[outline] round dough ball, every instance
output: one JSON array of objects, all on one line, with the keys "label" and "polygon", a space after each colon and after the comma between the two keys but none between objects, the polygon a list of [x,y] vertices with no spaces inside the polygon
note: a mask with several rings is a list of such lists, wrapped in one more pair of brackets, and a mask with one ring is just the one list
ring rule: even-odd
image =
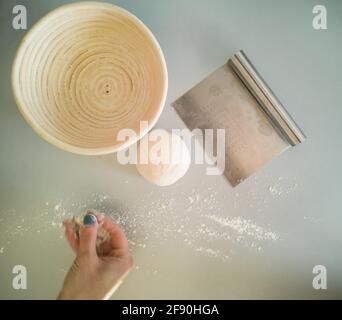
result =
[{"label": "round dough ball", "polygon": [[181,137],[175,134],[172,134],[165,130],[161,129],[154,129],[139,142],[137,152],[138,158],[138,162],[136,166],[138,171],[145,179],[154,184],[161,186],[171,185],[184,176],[189,168],[191,160],[190,154],[188,149]]}]

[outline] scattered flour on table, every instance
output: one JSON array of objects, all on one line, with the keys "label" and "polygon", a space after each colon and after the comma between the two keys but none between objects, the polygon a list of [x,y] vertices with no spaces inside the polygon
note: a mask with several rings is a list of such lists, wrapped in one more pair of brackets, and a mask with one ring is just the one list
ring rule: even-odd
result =
[{"label": "scattered flour on table", "polygon": [[[78,214],[87,209],[93,209],[106,214],[122,226],[126,233],[132,250],[146,250],[146,254],[153,256],[157,255],[163,243],[175,242],[175,247],[185,245],[194,253],[223,260],[232,259],[239,246],[258,252],[281,238],[270,226],[241,216],[241,208],[251,207],[256,212],[263,211],[270,202],[277,197],[286,195],[296,189],[298,185],[281,177],[269,184],[268,190],[271,197],[261,197],[256,186],[258,179],[251,180],[250,187],[246,192],[250,201],[246,205],[242,200],[245,196],[244,191],[227,192],[226,198],[221,201],[222,193],[218,192],[215,186],[200,186],[184,192],[168,191],[161,190],[144,193],[141,197],[137,196],[132,203],[125,202],[118,196],[109,194],[93,193],[89,195],[82,201],[75,202],[73,195],[66,199],[49,199],[42,201],[39,208],[29,210],[30,214],[23,215],[14,210],[1,213],[0,224],[0,254],[6,253],[6,248],[17,237],[38,234],[42,236],[64,240],[62,224],[63,220]],[[125,181],[125,185],[129,185],[129,181]],[[52,242],[47,243],[50,247]]]},{"label": "scattered flour on table", "polygon": [[258,240],[278,240],[279,236],[274,232],[265,230],[265,229],[248,219],[240,218],[242,217],[225,218],[219,217],[215,215],[207,215],[208,218],[216,222],[223,227],[229,227],[233,231],[237,232],[240,235],[246,235],[254,238]]},{"label": "scattered flour on table", "polygon": [[280,196],[288,194],[296,190],[298,186],[298,184],[295,179],[293,183],[293,181],[289,181],[289,179],[283,177],[279,177],[277,181],[268,187],[268,189],[271,195],[274,196]]}]

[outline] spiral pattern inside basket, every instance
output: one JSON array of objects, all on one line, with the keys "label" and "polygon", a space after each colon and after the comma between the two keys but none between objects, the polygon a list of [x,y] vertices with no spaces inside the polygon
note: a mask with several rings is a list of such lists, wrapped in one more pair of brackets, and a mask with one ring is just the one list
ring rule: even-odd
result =
[{"label": "spiral pattern inside basket", "polygon": [[79,3],[62,7],[49,14],[36,24],[24,39],[18,51],[13,68],[13,86],[16,99],[22,113],[32,127],[42,136],[50,142],[69,151],[86,154],[100,154],[115,151],[124,143],[117,140],[117,133],[124,128],[134,129],[139,134],[139,124],[141,120],[149,121],[150,126],[155,123],[165,102],[167,83],[166,67],[162,53],[156,41],[146,27],[134,16],[115,6],[97,3]]}]

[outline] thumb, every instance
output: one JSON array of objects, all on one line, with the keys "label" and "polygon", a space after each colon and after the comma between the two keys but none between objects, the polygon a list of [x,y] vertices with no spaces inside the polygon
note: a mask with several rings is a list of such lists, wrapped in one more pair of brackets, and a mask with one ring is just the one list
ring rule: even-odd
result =
[{"label": "thumb", "polygon": [[91,256],[96,256],[96,246],[97,234],[98,224],[96,216],[92,214],[86,214],[84,217],[83,222],[83,226],[80,228],[79,241],[78,255],[82,255],[82,256],[86,255]]}]

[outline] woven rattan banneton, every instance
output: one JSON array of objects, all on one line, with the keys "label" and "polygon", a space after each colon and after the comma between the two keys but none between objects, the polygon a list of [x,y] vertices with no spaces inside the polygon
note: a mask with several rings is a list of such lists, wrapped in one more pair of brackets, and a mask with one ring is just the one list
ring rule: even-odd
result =
[{"label": "woven rattan banneton", "polygon": [[[136,141],[121,142],[116,139],[117,132],[124,128],[134,129],[139,134],[139,124],[141,120],[149,121],[149,129],[155,124],[164,106],[167,90],[167,73],[165,61],[161,49],[151,32],[134,16],[121,8],[108,4],[97,2],[82,2],[63,6],[51,12],[37,23],[22,40],[13,64],[12,77],[13,92],[18,106],[25,119],[39,135],[54,145],[71,152],[91,155],[111,153],[123,148]],[[146,130],[137,137],[146,134]]]}]

